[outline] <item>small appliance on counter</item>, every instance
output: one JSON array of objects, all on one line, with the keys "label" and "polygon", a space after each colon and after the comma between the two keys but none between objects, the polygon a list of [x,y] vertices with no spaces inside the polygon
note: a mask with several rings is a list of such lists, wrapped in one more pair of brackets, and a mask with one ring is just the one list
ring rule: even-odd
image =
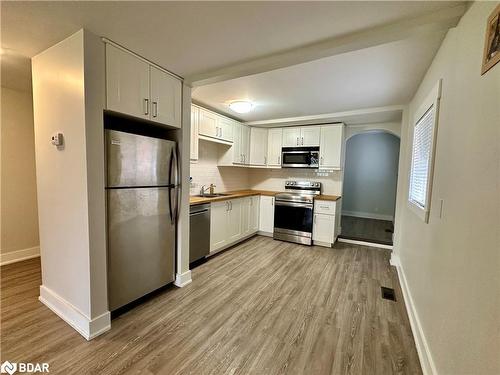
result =
[{"label": "small appliance on counter", "polygon": [[280,193],[275,196],[275,204],[274,227],[273,238],[276,239],[307,245],[312,245],[313,213],[314,201],[314,197],[321,194],[321,183],[310,181],[285,181],[285,193]]}]

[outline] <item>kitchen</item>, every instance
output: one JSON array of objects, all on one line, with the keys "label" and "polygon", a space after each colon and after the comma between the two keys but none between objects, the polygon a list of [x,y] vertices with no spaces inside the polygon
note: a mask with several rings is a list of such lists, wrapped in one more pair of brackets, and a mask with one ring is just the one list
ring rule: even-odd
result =
[{"label": "kitchen", "polygon": [[[2,143],[1,338],[2,372],[29,363],[56,373],[340,373],[459,373],[461,369],[484,374],[495,368],[497,356],[469,347],[468,342],[491,343],[494,278],[492,227],[498,217],[481,200],[494,201],[495,170],[482,175],[463,151],[476,147],[475,159],[486,169],[493,165],[484,151],[494,144],[498,67],[479,72],[483,42],[483,25],[495,10],[495,3],[425,2],[395,3],[299,2],[287,3],[119,2],[2,2]],[[475,297],[474,304],[456,296],[458,289]],[[482,236],[473,243],[467,235],[472,227]],[[474,353],[470,356],[455,356],[465,348]],[[485,249],[482,258],[469,249]],[[475,193],[463,196],[457,186]],[[119,13],[120,23],[108,22]]]},{"label": "kitchen", "polygon": [[[333,246],[340,231],[340,195],[322,194],[322,183],[317,181],[286,180],[278,191],[251,190],[249,183],[239,191],[215,193],[216,185],[212,182],[207,186],[198,184],[198,173],[204,172],[196,168],[199,156],[199,148],[216,146],[218,155],[216,167],[233,170],[237,168],[272,169],[290,168],[299,176],[327,176],[331,173],[340,174],[342,161],[345,125],[341,123],[297,127],[271,128],[251,127],[197,105],[191,105],[191,191],[195,192],[190,199],[192,215],[200,216],[199,205],[203,205],[206,217],[204,231],[209,227],[209,246],[204,243],[205,253],[200,248],[191,252],[190,263],[199,260],[194,254],[212,255],[256,234],[308,245]],[[191,249],[201,226],[191,223]],[[246,104],[253,105],[247,102],[236,102]]]}]

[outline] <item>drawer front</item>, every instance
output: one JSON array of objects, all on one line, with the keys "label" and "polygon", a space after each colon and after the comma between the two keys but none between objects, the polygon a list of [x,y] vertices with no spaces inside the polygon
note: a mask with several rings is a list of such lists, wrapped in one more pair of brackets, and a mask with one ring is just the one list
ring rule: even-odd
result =
[{"label": "drawer front", "polygon": [[335,215],[336,206],[336,202],[334,201],[329,201],[315,200],[314,205],[314,213],[319,214]]}]

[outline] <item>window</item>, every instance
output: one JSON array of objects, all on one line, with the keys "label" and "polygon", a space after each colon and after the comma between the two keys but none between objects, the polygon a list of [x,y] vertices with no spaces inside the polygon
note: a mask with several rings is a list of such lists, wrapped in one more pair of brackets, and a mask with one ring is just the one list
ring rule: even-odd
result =
[{"label": "window", "polygon": [[414,121],[412,151],[408,200],[413,211],[427,223],[430,210],[430,203],[434,157],[435,136],[437,128],[438,111],[441,89],[441,80],[440,80],[415,113]]}]

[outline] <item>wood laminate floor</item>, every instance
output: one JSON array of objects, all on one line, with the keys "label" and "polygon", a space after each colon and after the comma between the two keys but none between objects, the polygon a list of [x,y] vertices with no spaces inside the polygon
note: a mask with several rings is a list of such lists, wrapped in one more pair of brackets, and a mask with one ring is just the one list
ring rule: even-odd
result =
[{"label": "wood laminate floor", "polygon": [[[88,342],[37,300],[41,280],[39,260],[35,259],[1,267],[1,361],[49,362],[51,374],[119,374],[123,373],[148,374],[420,374],[421,370],[395,269],[389,265],[390,251],[339,243],[334,248],[308,247],[273,240],[265,237],[257,236],[217,256],[193,270],[193,283],[180,289],[171,286],[143,304],[113,320],[111,331]],[[394,287],[398,302],[381,299],[380,286]]]},{"label": "wood laminate floor", "polygon": [[393,224],[391,221],[357,217],[342,215],[341,220],[341,227],[342,229],[341,238],[378,243],[388,245],[393,245],[392,236],[394,228]]}]

